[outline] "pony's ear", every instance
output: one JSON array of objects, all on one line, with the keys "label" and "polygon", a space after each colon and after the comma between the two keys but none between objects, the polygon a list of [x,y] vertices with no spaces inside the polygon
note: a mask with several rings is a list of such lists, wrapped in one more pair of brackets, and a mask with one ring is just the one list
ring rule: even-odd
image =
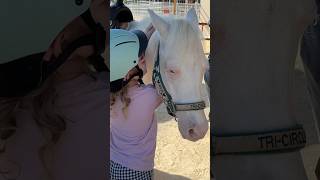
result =
[{"label": "pony's ear", "polygon": [[196,12],[194,7],[193,7],[187,12],[186,17],[186,19],[190,22],[197,27],[198,27],[198,22],[199,24]]},{"label": "pony's ear", "polygon": [[159,32],[160,36],[164,38],[165,40],[168,35],[169,31],[169,23],[166,22],[166,21],[156,14],[152,10],[148,9],[148,12],[151,18],[152,23],[156,30]]}]

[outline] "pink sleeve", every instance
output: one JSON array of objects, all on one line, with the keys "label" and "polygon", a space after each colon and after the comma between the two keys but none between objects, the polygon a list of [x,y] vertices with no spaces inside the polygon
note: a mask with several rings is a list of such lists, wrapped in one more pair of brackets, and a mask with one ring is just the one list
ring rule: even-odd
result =
[{"label": "pink sleeve", "polygon": [[152,105],[153,109],[156,109],[162,102],[162,98],[159,96],[157,91],[153,85],[147,85],[148,92],[151,92],[147,94],[150,94],[150,97],[149,97],[152,101]]}]

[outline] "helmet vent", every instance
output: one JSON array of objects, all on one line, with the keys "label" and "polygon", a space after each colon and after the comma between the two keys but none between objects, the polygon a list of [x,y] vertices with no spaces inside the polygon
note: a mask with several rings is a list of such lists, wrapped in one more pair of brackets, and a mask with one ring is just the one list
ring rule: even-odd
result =
[{"label": "helmet vent", "polygon": [[115,47],[116,47],[123,44],[130,43],[136,43],[136,41],[124,41],[126,42],[122,42],[115,45]]}]

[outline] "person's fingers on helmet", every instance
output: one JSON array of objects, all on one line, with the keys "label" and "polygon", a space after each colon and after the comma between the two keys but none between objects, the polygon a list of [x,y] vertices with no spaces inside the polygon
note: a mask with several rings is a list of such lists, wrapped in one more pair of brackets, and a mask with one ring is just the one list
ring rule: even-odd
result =
[{"label": "person's fingers on helmet", "polygon": [[57,36],[51,43],[45,54],[43,58],[45,61],[50,61],[53,57],[54,59],[54,47],[56,43],[57,39]]},{"label": "person's fingers on helmet", "polygon": [[53,55],[53,50],[50,46],[49,48],[44,55],[43,58],[44,61],[50,61]]},{"label": "person's fingers on helmet", "polygon": [[94,54],[94,47],[91,45],[86,45],[88,46],[83,46],[77,49],[73,52],[69,58],[70,59],[77,57],[80,57],[81,59],[85,59],[89,57]]},{"label": "person's fingers on helmet", "polygon": [[[68,47],[66,46],[70,45],[69,40],[68,42],[67,38],[64,37],[66,36],[62,36],[60,44],[60,48],[62,52],[63,51]],[[62,53],[61,51],[60,53]]]},{"label": "person's fingers on helmet", "polygon": [[131,69],[127,74],[124,79],[127,80],[131,78],[132,76],[136,75],[138,71],[137,70],[135,67]]},{"label": "person's fingers on helmet", "polygon": [[127,81],[128,80],[130,75],[128,74],[130,73],[127,73],[124,78],[124,81]]},{"label": "person's fingers on helmet", "polygon": [[126,75],[124,79],[126,82],[129,78],[130,80],[130,77],[134,74],[131,69]]},{"label": "person's fingers on helmet", "polygon": [[130,71],[125,75],[124,80],[125,82],[126,80],[127,82],[128,78],[129,80],[132,75],[131,71]]},{"label": "person's fingers on helmet", "polygon": [[144,59],[145,55],[143,54],[139,57],[138,62],[139,62]]},{"label": "person's fingers on helmet", "polygon": [[62,46],[61,46],[62,44],[63,34],[59,34],[61,35],[58,35],[56,40],[54,41],[53,48],[53,53],[55,57],[58,57],[62,52]]}]

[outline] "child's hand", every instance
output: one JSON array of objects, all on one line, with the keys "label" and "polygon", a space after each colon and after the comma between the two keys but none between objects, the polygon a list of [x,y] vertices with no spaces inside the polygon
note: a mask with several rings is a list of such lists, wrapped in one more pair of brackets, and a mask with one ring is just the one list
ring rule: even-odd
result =
[{"label": "child's hand", "polygon": [[136,76],[138,72],[138,71],[135,67],[133,68],[128,72],[124,78],[124,82],[125,81],[129,80],[132,76]]}]

